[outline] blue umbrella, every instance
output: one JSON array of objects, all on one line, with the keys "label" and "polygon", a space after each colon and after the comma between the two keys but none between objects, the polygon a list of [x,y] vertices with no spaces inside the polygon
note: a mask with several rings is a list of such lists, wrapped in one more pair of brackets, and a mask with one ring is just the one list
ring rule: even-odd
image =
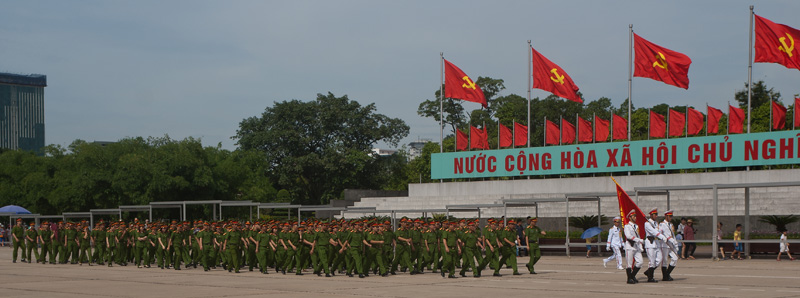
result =
[{"label": "blue umbrella", "polygon": [[593,227],[584,231],[581,236],[582,239],[587,239],[595,236],[600,234],[603,230],[599,227]]},{"label": "blue umbrella", "polygon": [[0,209],[0,213],[5,213],[24,214],[31,214],[31,212],[24,208],[19,206],[13,205],[8,205],[1,208]]}]

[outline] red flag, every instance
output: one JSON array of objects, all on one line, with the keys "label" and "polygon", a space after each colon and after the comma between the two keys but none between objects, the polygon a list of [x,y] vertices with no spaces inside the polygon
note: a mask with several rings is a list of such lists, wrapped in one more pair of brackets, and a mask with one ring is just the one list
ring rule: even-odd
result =
[{"label": "red flag", "polygon": [[474,127],[470,127],[471,138],[470,139],[470,144],[472,149],[489,149],[487,132],[485,127],[482,129],[478,129]]},{"label": "red flag", "polygon": [[685,114],[671,109],[669,109],[669,136],[679,136],[683,135],[685,127]]},{"label": "red flag", "polygon": [[700,112],[692,108],[689,108],[687,117],[688,127],[688,135],[697,135],[702,130],[704,123],[704,115]]},{"label": "red flag", "polygon": [[562,144],[571,144],[575,142],[576,136],[576,131],[575,126],[566,120],[565,119],[561,119],[561,140]]},{"label": "red flag", "polygon": [[595,126],[595,140],[598,142],[604,142],[608,140],[609,132],[609,122],[608,120],[604,120],[600,118],[595,116],[594,118]]},{"label": "red flag", "polygon": [[512,146],[512,131],[507,127],[501,124],[499,124],[499,136],[498,140],[500,148],[501,147],[508,147]]},{"label": "red flag", "polygon": [[528,144],[528,127],[516,122],[513,124],[515,125],[514,134],[514,145],[520,147],[529,145]]},{"label": "red flag", "polygon": [[533,88],[548,91],[560,97],[577,102],[582,103],[583,101],[577,93],[579,89],[569,75],[560,67],[546,58],[531,47],[532,55],[532,64]]},{"label": "red flag", "polygon": [[650,111],[650,134],[649,132],[650,137],[659,138],[664,138],[666,133],[666,126],[665,117],[657,113]]},{"label": "red flag", "polygon": [[593,140],[593,135],[592,126],[591,122],[580,117],[578,117],[578,140],[581,142],[591,143]]},{"label": "red flag", "polygon": [[785,129],[787,108],[780,104],[775,102],[776,101],[771,101],[772,105],[772,130],[778,130]]},{"label": "red flag", "polygon": [[735,107],[729,105],[729,114],[728,112],[729,117],[728,122],[729,120],[729,129],[728,133],[743,133],[744,113],[743,109]]},{"label": "red flag", "polygon": [[468,135],[463,132],[459,129],[457,129],[456,132],[456,147],[457,151],[464,151],[468,150],[469,140],[469,139]]},{"label": "red flag", "polygon": [[627,139],[628,135],[628,126],[626,119],[618,115],[613,115],[612,118],[613,134],[612,136],[613,140],[623,140]]},{"label": "red flag", "polygon": [[560,131],[559,126],[549,120],[546,120],[546,129],[545,133],[546,135],[545,140],[545,144],[555,145],[559,144]]},{"label": "red flag", "polygon": [[800,30],[784,25],[775,23],[759,16],[755,14],[755,57],[754,62],[778,63],[788,68],[800,69],[800,51],[795,46],[795,41],[800,42]]},{"label": "red flag", "polygon": [[639,237],[644,240],[645,236],[645,231],[644,226],[646,219],[644,214],[630,197],[621,187],[617,182],[617,181],[612,178],[615,182],[619,204],[620,216],[623,220],[623,225],[628,224],[629,220],[628,213],[632,210],[634,210],[636,217],[636,223],[639,227]]},{"label": "red flag", "polygon": [[480,103],[484,108],[487,107],[487,102],[480,87],[473,82],[463,71],[449,61],[445,60],[445,97]]},{"label": "red flag", "polygon": [[800,114],[797,113],[798,106],[799,108],[800,106],[800,98],[795,98],[795,102],[793,108],[794,126],[793,128],[800,126]]},{"label": "red flag", "polygon": [[634,33],[635,68],[634,73],[634,77],[644,77],[659,81],[682,88],[688,89],[689,83],[688,73],[691,62],[690,58],[684,54],[667,49],[650,42]]},{"label": "red flag", "polygon": [[724,113],[720,110],[712,107],[707,107],[708,119],[708,133],[714,133],[714,134],[718,133],[718,130],[719,122],[723,114]]}]

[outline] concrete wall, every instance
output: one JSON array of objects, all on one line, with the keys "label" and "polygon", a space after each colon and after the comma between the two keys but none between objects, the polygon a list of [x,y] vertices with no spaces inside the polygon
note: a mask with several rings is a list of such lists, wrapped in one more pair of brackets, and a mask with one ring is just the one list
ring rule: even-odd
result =
[{"label": "concrete wall", "polygon": [[[536,198],[563,197],[567,193],[602,192],[615,192],[615,185],[609,177],[587,177],[582,178],[525,179],[519,180],[410,184],[408,197],[363,198],[355,207],[375,207],[379,209],[443,209],[446,205],[459,204],[477,204],[500,203],[502,199],[517,198]],[[635,187],[673,186],[687,185],[800,181],[800,169],[784,170],[742,171],[728,172],[624,176],[614,177],[626,190],[632,192]],[[800,214],[800,187],[778,187],[774,188],[750,188],[752,223],[757,215],[777,215]],[[675,217],[708,217],[704,225],[709,226],[713,212],[713,192],[709,190],[673,191],[670,196],[670,208],[674,209]],[[725,228],[732,229],[735,224],[744,222],[744,189],[719,189],[719,215],[732,218]],[[538,211],[539,216],[543,218],[543,223],[553,221],[553,229],[563,230],[565,225],[555,226],[558,222],[563,222],[567,212],[565,203],[542,203]],[[646,212],[652,208],[659,208],[662,214],[667,210],[666,196],[639,196],[638,205]],[[597,202],[572,202],[569,206],[569,216],[597,215]],[[601,198],[601,214],[611,217],[619,215],[617,197]],[[507,209],[507,216],[524,218],[536,214],[533,206]],[[503,208],[484,209],[480,217],[499,217],[503,215]],[[477,217],[477,213],[452,213],[458,217]],[[417,217],[421,214],[398,214]]]}]

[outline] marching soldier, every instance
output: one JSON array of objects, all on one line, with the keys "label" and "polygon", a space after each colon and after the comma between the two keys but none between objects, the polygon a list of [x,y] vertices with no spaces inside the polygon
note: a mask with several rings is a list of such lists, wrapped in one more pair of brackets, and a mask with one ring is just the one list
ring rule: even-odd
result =
[{"label": "marching soldier", "polygon": [[677,250],[679,245],[674,236],[674,227],[672,223],[673,210],[669,210],[664,213],[664,220],[659,225],[659,230],[665,238],[660,247],[663,259],[661,265],[662,277],[662,281],[674,281],[671,277],[671,272],[675,267],[678,260]]},{"label": "marching soldier", "polygon": [[538,218],[535,217],[530,219],[529,225],[525,228],[524,233],[528,247],[529,261],[526,266],[529,270],[530,274],[537,274],[534,269],[535,265],[541,257],[541,252],[539,246],[539,237],[547,234],[537,226]]},{"label": "marching soldier", "polygon": [[[43,264],[47,264],[47,255],[49,251],[50,253],[51,247],[51,235],[49,223],[45,221],[40,226],[38,235],[37,237],[40,244],[41,242],[41,248],[40,259],[37,260],[37,262],[41,262]],[[51,264],[54,260],[51,253]]]},{"label": "marching soldier", "polygon": [[78,233],[79,245],[80,252],[79,253],[79,260],[78,260],[81,265],[85,262],[91,266],[92,264],[90,259],[91,253],[91,233],[89,229],[88,224],[84,222],[81,227],[81,229]]},{"label": "marching soldier", "polygon": [[[38,234],[35,228],[35,223],[31,222],[28,228],[25,232],[25,236],[24,236],[26,244],[25,249],[27,250],[23,250],[23,257],[27,256],[27,262],[31,263],[35,256],[37,260],[39,259],[38,244],[37,239],[38,241]],[[24,252],[27,251],[27,254]]]},{"label": "marching soldier", "polygon": [[443,256],[444,257],[441,272],[443,278],[446,273],[448,278],[455,278],[455,259],[458,255],[456,251],[461,249],[457,244],[458,239],[454,228],[456,224],[454,223],[447,224],[447,229],[442,232],[442,236],[441,241],[443,249],[444,249]]},{"label": "marching soldier", "polygon": [[96,264],[100,265],[104,265],[105,251],[105,243],[106,233],[103,222],[101,220],[92,231],[91,236],[91,240],[95,247],[93,253],[92,259]]},{"label": "marching soldier", "polygon": [[604,268],[608,262],[616,259],[617,263],[617,269],[622,271],[622,258],[620,250],[623,246],[621,235],[621,232],[619,227],[621,219],[620,217],[615,217],[613,220],[613,226],[609,230],[607,242],[607,250],[612,251],[612,255],[608,258],[603,260]]},{"label": "marching soldier", "polygon": [[463,248],[462,252],[465,261],[460,272],[461,277],[466,277],[466,273],[467,269],[471,269],[473,273],[473,277],[477,278],[481,276],[481,271],[476,265],[476,258],[477,260],[477,264],[483,263],[483,259],[480,252],[483,247],[478,240],[480,235],[476,233],[476,222],[470,222],[466,231],[462,234]]},{"label": "marching soldier", "polygon": [[642,258],[642,245],[643,241],[639,235],[639,227],[636,223],[636,218],[635,209],[632,209],[628,214],[629,222],[624,226],[625,245],[627,265],[626,271],[628,278],[627,284],[633,284],[638,283],[636,276],[643,263]]},{"label": "marching soldier", "polygon": [[22,250],[22,262],[26,262],[26,254],[24,241],[25,237],[25,231],[22,225],[23,220],[19,217],[16,221],[16,225],[11,229],[11,234],[13,242],[12,244],[13,248],[12,258],[12,262],[16,263],[17,258],[18,254],[18,250]]},{"label": "marching soldier", "polygon": [[661,248],[663,241],[666,240],[659,228],[659,224],[656,220],[658,216],[657,207],[648,212],[650,217],[645,224],[645,228],[647,240],[645,243],[645,249],[646,247],[649,263],[649,267],[645,274],[648,278],[647,282],[657,282],[654,277],[654,271],[660,267],[662,259]]},{"label": "marching soldier", "polygon": [[498,265],[495,269],[494,276],[501,276],[499,272],[503,265],[505,265],[507,260],[510,260],[513,271],[513,275],[521,275],[518,271],[516,256],[516,238],[517,240],[516,223],[513,219],[507,222],[507,227],[500,232],[498,236],[498,246],[500,250],[501,257]]}]

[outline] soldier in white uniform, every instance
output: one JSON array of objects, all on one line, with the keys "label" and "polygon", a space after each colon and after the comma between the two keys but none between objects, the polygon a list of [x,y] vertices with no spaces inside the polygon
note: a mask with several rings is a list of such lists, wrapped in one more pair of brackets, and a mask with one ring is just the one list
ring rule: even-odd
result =
[{"label": "soldier in white uniform", "polygon": [[623,246],[622,240],[621,231],[619,227],[621,219],[620,217],[615,217],[613,220],[613,226],[609,230],[606,250],[614,253],[608,258],[603,260],[604,267],[606,267],[607,263],[611,261],[616,259],[617,263],[617,270],[623,270],[622,261],[621,250]]},{"label": "soldier in white uniform", "polygon": [[642,240],[639,235],[639,228],[636,222],[636,215],[634,210],[631,210],[627,215],[629,222],[624,226],[625,245],[627,265],[626,271],[628,276],[627,284],[633,284],[638,283],[636,276],[643,263],[642,258]]},{"label": "soldier in white uniform", "polygon": [[664,219],[659,226],[659,230],[666,240],[662,242],[661,249],[662,257],[663,257],[661,265],[662,277],[662,281],[672,281],[671,274],[672,271],[675,267],[678,260],[677,252],[679,245],[675,238],[674,226],[671,222],[673,214],[673,210],[669,210],[664,213]]},{"label": "soldier in white uniform", "polygon": [[654,278],[654,271],[661,265],[662,259],[661,247],[663,242],[665,239],[663,235],[660,231],[659,224],[656,220],[658,212],[656,207],[648,213],[650,217],[645,224],[646,239],[644,242],[649,261],[649,267],[645,274],[648,278],[647,282],[658,282]]}]

